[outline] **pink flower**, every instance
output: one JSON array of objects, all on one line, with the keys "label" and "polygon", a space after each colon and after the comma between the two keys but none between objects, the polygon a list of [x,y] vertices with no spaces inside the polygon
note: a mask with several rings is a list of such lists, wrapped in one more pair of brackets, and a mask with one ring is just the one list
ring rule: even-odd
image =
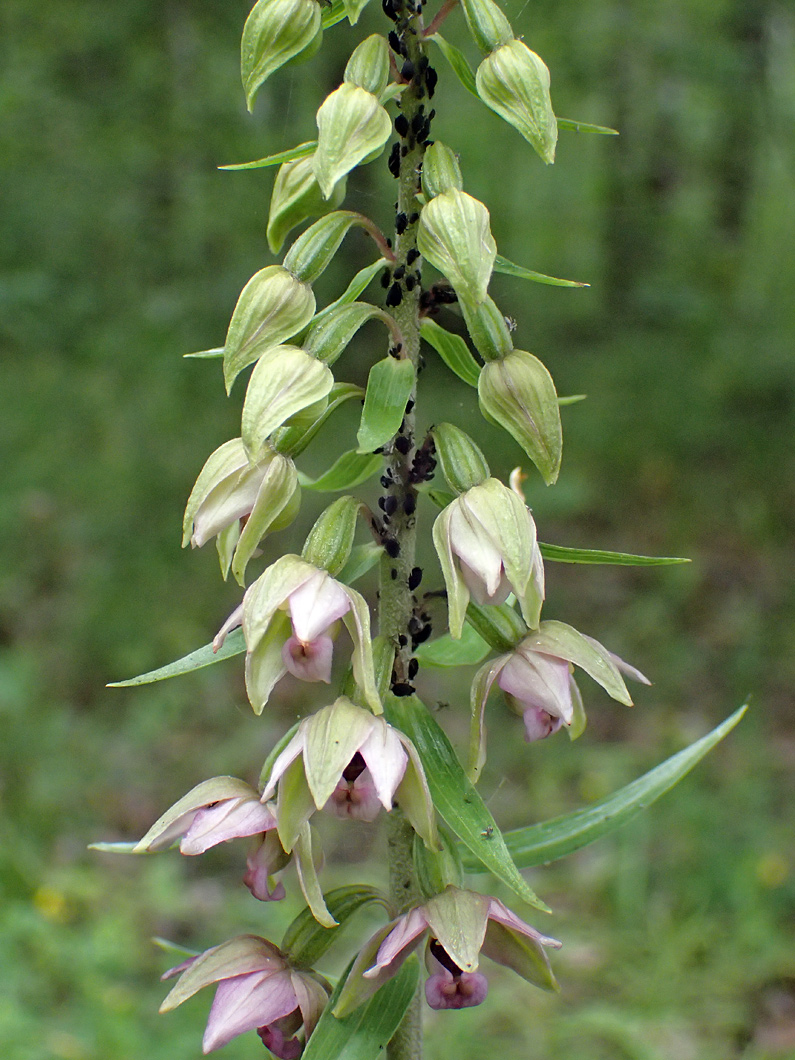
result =
[{"label": "pink flower", "polygon": [[301,1053],[325,1006],[330,990],[329,984],[318,973],[294,969],[279,949],[264,938],[244,934],[186,961],[165,973],[163,980],[180,975],[180,980],[166,997],[160,1009],[161,1013],[172,1010],[208,984],[218,983],[203,1038],[203,1050],[205,1054],[226,1044],[233,1038],[255,1028],[266,1046],[282,1060],[295,1060]]}]

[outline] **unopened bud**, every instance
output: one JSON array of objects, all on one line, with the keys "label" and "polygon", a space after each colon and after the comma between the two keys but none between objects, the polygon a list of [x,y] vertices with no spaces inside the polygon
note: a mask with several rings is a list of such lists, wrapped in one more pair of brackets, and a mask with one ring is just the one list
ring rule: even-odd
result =
[{"label": "unopened bud", "polygon": [[241,45],[241,74],[249,111],[251,110],[257,90],[273,72],[310,46],[321,31],[321,16],[320,5],[314,0],[258,0],[245,23]]},{"label": "unopened bud", "polygon": [[508,20],[496,3],[491,0],[462,0],[463,9],[472,36],[478,46],[484,51],[489,52],[512,39],[514,35],[512,28]]},{"label": "unopened bud", "polygon": [[330,198],[338,181],[359,164],[377,157],[389,138],[392,127],[390,117],[374,95],[358,86],[346,82],[328,96],[317,112],[318,146],[313,162],[315,175],[324,196]]},{"label": "unopened bud", "polygon": [[450,190],[463,190],[462,174],[455,154],[448,146],[436,140],[425,151],[422,168],[422,190],[428,200]]},{"label": "unopened bud", "polygon": [[481,202],[464,192],[453,189],[436,196],[423,207],[420,218],[417,241],[419,252],[449,280],[458,295],[476,305],[485,299],[496,253],[496,245],[490,230],[489,212]]},{"label": "unopened bud", "polygon": [[515,609],[508,604],[492,605],[478,605],[470,600],[467,609],[467,621],[486,642],[497,652],[511,651],[527,634],[527,626]]},{"label": "unopened bud", "polygon": [[308,218],[321,216],[338,207],[344,199],[346,188],[345,177],[338,182],[330,198],[325,200],[315,177],[313,165],[313,155],[281,165],[275,179],[270,205],[267,232],[268,245],[274,254],[279,252],[288,233]]},{"label": "unopened bud", "polygon": [[312,284],[322,273],[332,260],[344,237],[352,226],[362,221],[361,215],[350,211],[334,211],[315,222],[294,242],[283,261],[284,267],[298,279],[305,283]]},{"label": "unopened bud", "polygon": [[361,88],[377,97],[381,96],[388,83],[390,70],[389,55],[389,47],[386,39],[378,34],[373,34],[360,43],[352,54],[346,66],[344,77],[344,81]]},{"label": "unopened bud", "polygon": [[490,469],[483,453],[473,440],[462,430],[450,423],[442,423],[433,427],[431,433],[433,437],[442,472],[450,487],[458,493],[462,493],[486,480],[490,475]]},{"label": "unopened bud", "polygon": [[302,558],[317,567],[327,570],[332,576],[336,576],[344,567],[350,556],[356,529],[356,522],[361,502],[350,496],[345,496],[338,499],[328,506],[315,523],[306,540],[302,553]]},{"label": "unopened bud", "polygon": [[478,68],[476,79],[478,94],[484,103],[517,129],[548,165],[554,162],[557,137],[557,124],[549,94],[550,80],[549,71],[543,61],[522,42],[515,39],[503,45],[486,57]]},{"label": "unopened bud", "polygon": [[479,305],[473,306],[465,297],[459,300],[469,334],[476,348],[485,361],[489,361],[505,356],[513,350],[513,343],[506,319],[491,297],[487,296]]},{"label": "unopened bud", "polygon": [[227,392],[240,371],[255,361],[267,350],[278,345],[303,329],[314,316],[316,304],[312,289],[281,266],[274,265],[262,269],[251,278],[241,293],[232,316],[225,342],[223,364]]},{"label": "unopened bud", "polygon": [[537,467],[547,485],[554,483],[559,473],[562,448],[562,433],[556,391],[549,372],[539,359],[526,351],[515,350],[503,358],[494,360],[485,365],[480,374],[478,388],[480,407],[485,417],[507,430],[521,446]]}]

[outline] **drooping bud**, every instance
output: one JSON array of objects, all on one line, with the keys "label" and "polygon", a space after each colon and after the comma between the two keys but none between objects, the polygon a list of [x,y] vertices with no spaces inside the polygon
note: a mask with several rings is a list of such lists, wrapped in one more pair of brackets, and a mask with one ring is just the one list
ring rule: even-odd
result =
[{"label": "drooping bud", "polygon": [[380,154],[390,135],[392,127],[390,117],[374,95],[356,85],[344,83],[326,98],[317,113],[318,145],[313,162],[315,175],[324,196],[330,198],[338,181],[360,163],[372,160]]},{"label": "drooping bud", "polygon": [[284,267],[300,280],[310,284],[314,283],[330,263],[345,236],[352,226],[363,222],[362,215],[351,211],[334,211],[316,221],[294,242],[284,259]]},{"label": "drooping bud", "polygon": [[451,190],[463,191],[463,180],[457,157],[450,147],[436,140],[425,151],[421,175],[423,192],[428,201],[438,195]]},{"label": "drooping bud", "polygon": [[297,279],[282,266],[274,265],[260,270],[251,278],[242,291],[235,308],[226,337],[223,362],[227,393],[240,371],[255,361],[267,350],[278,345],[302,330],[314,316],[316,305],[314,294],[309,286]]},{"label": "drooping bud", "polygon": [[252,459],[258,459],[271,433],[301,412],[306,411],[308,422],[313,422],[324,410],[317,404],[326,400],[334,382],[332,372],[327,366],[298,347],[287,345],[280,345],[268,349],[259,359],[250,379],[243,408],[241,425],[243,442]]},{"label": "drooping bud", "polygon": [[549,372],[539,359],[526,351],[514,350],[507,356],[486,364],[479,375],[478,389],[481,411],[487,419],[498,424],[514,437],[537,467],[547,485],[554,483],[559,473],[562,450],[562,431],[555,387]]},{"label": "drooping bud", "polygon": [[460,298],[459,303],[461,307],[470,337],[476,348],[484,360],[489,361],[506,356],[513,350],[513,343],[506,319],[491,297],[487,296],[479,305],[473,305],[465,298]]},{"label": "drooping bud", "polygon": [[477,305],[485,299],[496,254],[496,245],[490,230],[489,212],[483,204],[468,194],[456,189],[452,189],[435,197],[423,207],[418,228],[417,245],[421,254],[449,280],[458,295]]},{"label": "drooping bud", "polygon": [[258,0],[245,23],[241,45],[241,74],[249,111],[251,111],[257,90],[273,72],[310,46],[321,31],[321,16],[320,5],[314,0]]},{"label": "drooping bud", "polygon": [[342,203],[346,190],[346,178],[337,183],[330,198],[325,200],[315,177],[313,165],[314,153],[307,157],[282,164],[275,179],[270,205],[267,232],[268,245],[274,254],[279,252],[288,233],[308,218],[322,216]]},{"label": "drooping bud", "polygon": [[549,70],[542,60],[521,41],[515,39],[498,48],[483,60],[476,74],[477,92],[484,103],[517,129],[548,165],[554,162],[557,137],[557,123],[552,107],[549,90],[550,84]]},{"label": "drooping bud", "polygon": [[379,98],[388,84],[390,71],[389,56],[389,47],[386,39],[378,34],[373,34],[360,43],[352,54],[346,66],[344,77],[345,82],[359,87]]},{"label": "drooping bud", "polygon": [[484,454],[472,439],[462,430],[452,424],[444,422],[433,427],[431,432],[436,448],[436,453],[444,476],[451,488],[458,493],[462,493],[484,482],[490,475],[490,470]]},{"label": "drooping bud", "polygon": [[355,497],[345,496],[338,499],[328,506],[315,523],[306,540],[302,553],[302,558],[317,567],[327,570],[334,577],[343,569],[349,558],[352,549],[360,503]]},{"label": "drooping bud", "polygon": [[508,20],[496,3],[491,0],[462,0],[465,17],[471,34],[477,45],[484,51],[490,52],[511,40],[514,36],[512,28]]}]

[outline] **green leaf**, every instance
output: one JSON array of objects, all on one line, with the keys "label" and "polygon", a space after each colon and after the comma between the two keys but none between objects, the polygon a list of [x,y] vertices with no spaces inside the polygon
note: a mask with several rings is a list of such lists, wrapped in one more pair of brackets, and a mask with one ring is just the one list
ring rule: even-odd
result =
[{"label": "green leaf", "polygon": [[674,557],[660,557],[639,555],[599,550],[572,548],[540,542],[539,547],[543,557],[548,560],[565,563],[640,566],[658,566],[682,564],[691,562],[690,558]]},{"label": "green leaf", "polygon": [[378,990],[367,1002],[342,1019],[337,1019],[332,1013],[353,962],[339,981],[302,1055],[302,1060],[382,1060],[386,1055],[386,1046],[394,1034],[415,994],[420,969],[416,957],[412,954],[405,962],[399,973]]},{"label": "green leaf", "polygon": [[278,153],[258,160],[237,164],[230,164],[218,167],[220,170],[231,171],[255,169],[278,165],[308,157],[313,153],[317,145],[317,141],[310,141]]},{"label": "green leaf", "polygon": [[[668,759],[635,781],[590,807],[535,825],[505,833],[506,843],[517,865],[526,868],[554,861],[587,845],[619,828],[649,806],[678,782],[719,742],[737,725],[747,710],[747,703],[708,734]],[[479,871],[476,859],[464,853],[464,865],[470,871]]]},{"label": "green leaf", "polygon": [[381,455],[354,451],[349,451],[342,454],[326,472],[313,480],[299,472],[299,482],[305,488],[321,492],[334,492],[346,490],[359,485],[368,479],[380,469],[382,462]]},{"label": "green leaf", "polygon": [[559,128],[563,128],[579,132],[615,136],[619,135],[619,131],[612,128],[577,121],[558,117],[557,122]]},{"label": "green leaf", "polygon": [[494,264],[494,272],[530,280],[549,285],[578,288],[589,287],[588,283],[557,278],[519,266],[498,254]]},{"label": "green leaf", "polygon": [[456,667],[476,664],[482,661],[491,650],[489,645],[470,625],[466,624],[459,639],[452,638],[448,633],[432,641],[420,645],[414,653],[421,666],[440,667]]},{"label": "green leaf", "polygon": [[376,888],[358,885],[349,885],[332,890],[324,895],[325,905],[339,926],[332,928],[325,928],[316,921],[309,908],[303,909],[286,930],[280,949],[290,955],[292,964],[312,968],[334,942],[338,940],[347,921],[360,909],[369,904],[378,903],[388,909],[388,904],[383,893]]},{"label": "green leaf", "polygon": [[445,733],[416,696],[400,698],[390,695],[384,700],[386,719],[412,740],[422,760],[434,805],[443,818],[480,864],[511,888],[522,901],[548,912],[548,908],[534,893],[521,876],[510,855],[501,832],[482,798],[469,781]]},{"label": "green leaf", "polygon": [[446,60],[464,88],[479,100],[481,99],[477,90],[475,75],[463,53],[456,47],[448,42],[437,33],[429,38],[437,44]]},{"label": "green leaf", "polygon": [[588,395],[582,394],[575,394],[577,395],[562,396],[558,396],[557,401],[559,407],[572,405],[580,402],[586,399]]},{"label": "green leaf", "polygon": [[365,544],[354,547],[347,563],[337,577],[337,580],[350,585],[361,577],[376,565],[380,560],[384,550],[382,546],[370,542]]},{"label": "green leaf", "polygon": [[245,652],[246,647],[242,629],[236,629],[227,636],[224,643],[218,650],[214,652],[212,642],[171,663],[157,669],[124,681],[110,683],[105,687],[131,687],[156,682],[197,670]]},{"label": "green leaf", "polygon": [[187,948],[161,937],[156,936],[151,938],[151,941],[162,950],[167,953],[176,955],[184,959],[190,957],[200,956],[200,951]]},{"label": "green leaf", "polygon": [[184,354],[182,358],[189,359],[219,359],[223,357],[224,351],[224,347],[214,348],[201,351]]},{"label": "green leaf", "polygon": [[138,843],[134,841],[132,842],[118,841],[120,842],[99,842],[88,844],[87,849],[102,852],[117,854],[133,854],[137,856],[145,855],[151,852],[137,849]]},{"label": "green leaf", "polygon": [[422,320],[420,327],[421,336],[439,355],[451,371],[472,387],[477,387],[481,368],[464,339],[460,336],[447,331],[431,319],[426,318]]},{"label": "green leaf", "polygon": [[370,370],[360,425],[357,435],[358,449],[360,453],[370,452],[386,444],[399,430],[415,380],[414,366],[409,359],[398,359],[388,356],[374,365]]},{"label": "green leaf", "polygon": [[313,317],[311,330],[315,331],[320,322],[340,307],[356,301],[375,277],[387,264],[386,259],[382,258],[357,272],[342,295],[335,301],[319,312]]}]

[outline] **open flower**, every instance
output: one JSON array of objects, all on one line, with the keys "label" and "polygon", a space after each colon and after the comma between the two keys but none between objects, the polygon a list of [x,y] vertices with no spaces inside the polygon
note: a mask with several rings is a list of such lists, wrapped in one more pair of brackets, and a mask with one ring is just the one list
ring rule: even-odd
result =
[{"label": "open flower", "polygon": [[527,507],[515,492],[492,477],[482,483],[469,489],[449,504],[437,518],[433,528],[434,543],[440,560],[447,590],[450,634],[454,637],[460,637],[470,597],[480,604],[502,604],[512,591],[516,596],[529,628],[537,627],[544,591],[544,572],[533,519]]},{"label": "open flower", "polygon": [[381,985],[396,974],[410,953],[427,939],[426,964],[431,974],[426,983],[426,999],[432,1008],[462,1008],[481,1004],[487,995],[488,985],[485,976],[477,970],[479,953],[512,969],[529,982],[546,989],[558,989],[544,947],[560,947],[560,942],[543,935],[515,915],[500,900],[449,885],[443,892],[391,922],[373,936],[357,957],[334,1010],[335,1016],[342,1017],[369,998]]},{"label": "open flower", "polygon": [[476,676],[472,690],[473,712],[480,729],[480,767],[483,757],[483,713],[488,695],[495,679],[514,710],[523,715],[527,741],[543,739],[565,725],[574,738],[584,730],[585,720],[580,694],[572,674],[573,667],[577,665],[602,686],[612,698],[628,706],[633,704],[621,673],[641,683],[651,684],[642,673],[609,651],[599,642],[558,621],[545,621],[518,644],[513,651],[487,663]]},{"label": "open flower", "polygon": [[285,850],[291,850],[303,826],[315,809],[326,809],[335,814],[372,820],[381,807],[390,812],[396,799],[415,829],[429,845],[435,845],[436,837],[433,806],[422,765],[412,742],[402,733],[364,708],[357,706],[344,696],[302,721],[295,734],[275,760],[262,794],[263,802],[278,792],[276,813],[280,838]]},{"label": "open flower", "polygon": [[242,624],[246,641],[246,684],[249,698],[256,713],[261,713],[274,686],[288,671],[301,680],[330,682],[333,651],[333,639],[338,621],[343,620],[354,642],[352,661],[354,677],[372,710],[381,713],[381,705],[375,685],[368,609],[366,601],[359,593],[335,579],[326,571],[294,555],[285,555],[272,564],[246,591],[242,603],[227,619],[213,642],[216,652],[229,631]]},{"label": "open flower", "polygon": [[165,973],[163,980],[182,975],[178,982],[164,1000],[159,1012],[171,1011],[202,988],[213,983],[218,983],[203,1038],[203,1050],[205,1054],[226,1044],[238,1035],[255,1028],[268,1049],[283,1060],[294,1060],[299,1057],[320,1016],[330,993],[330,985],[318,973],[294,969],[276,946],[264,939],[253,935],[243,935],[212,948]]},{"label": "open flower", "polygon": [[266,534],[289,524],[295,516],[300,502],[300,492],[295,466],[291,459],[270,449],[256,462],[250,461],[241,438],[235,438],[223,444],[210,456],[201,471],[187,503],[183,524],[183,546],[201,547],[212,538],[216,537],[223,575],[227,576],[230,566],[238,582],[242,584],[247,564]]}]

